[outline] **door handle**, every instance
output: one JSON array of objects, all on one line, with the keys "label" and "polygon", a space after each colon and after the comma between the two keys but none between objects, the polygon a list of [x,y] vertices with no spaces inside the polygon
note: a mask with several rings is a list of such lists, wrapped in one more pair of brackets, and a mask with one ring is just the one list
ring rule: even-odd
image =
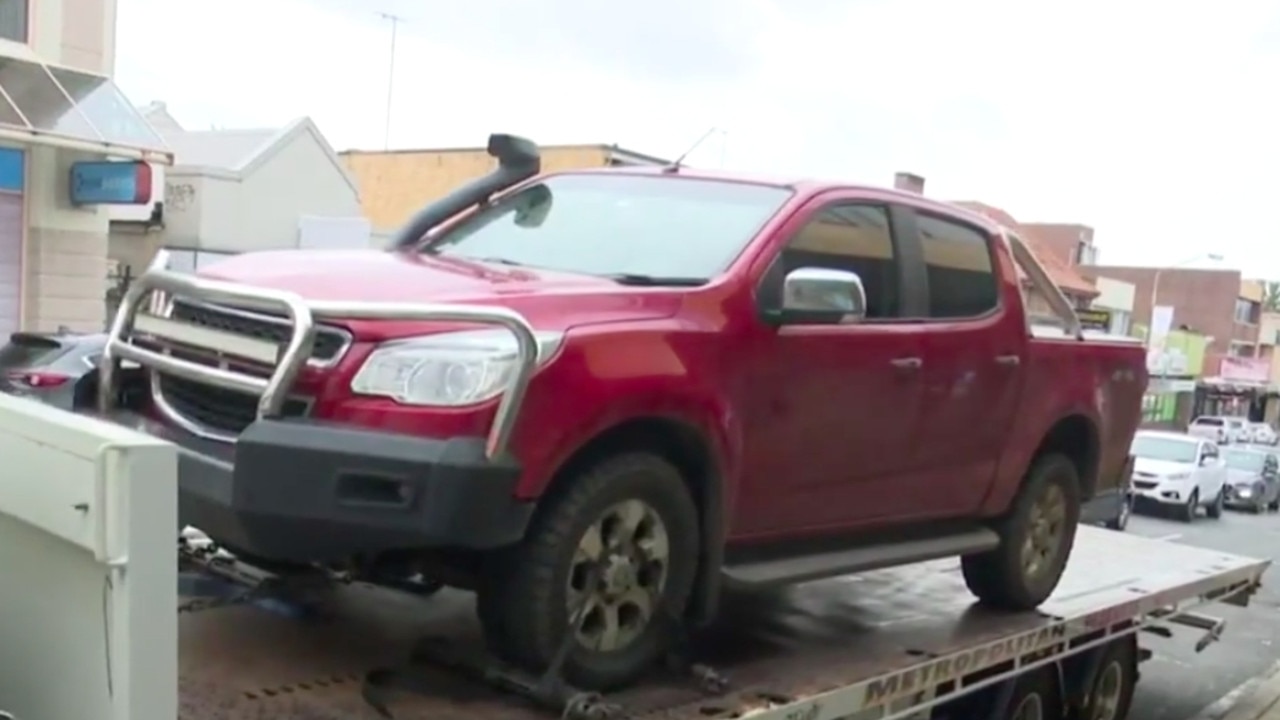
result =
[{"label": "door handle", "polygon": [[903,370],[919,370],[922,366],[924,361],[919,357],[904,357],[891,360],[891,364],[896,368]]},{"label": "door handle", "polygon": [[1013,354],[1007,354],[1003,355],[999,355],[995,357],[995,362],[1000,365],[1008,367],[1015,367],[1020,365],[1020,356]]}]

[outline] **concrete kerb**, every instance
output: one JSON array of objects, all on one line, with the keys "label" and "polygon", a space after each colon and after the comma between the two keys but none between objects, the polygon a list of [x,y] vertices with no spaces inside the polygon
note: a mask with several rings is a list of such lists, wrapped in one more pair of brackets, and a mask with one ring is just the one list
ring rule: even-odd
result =
[{"label": "concrete kerb", "polygon": [[1264,673],[1240,685],[1200,712],[1192,720],[1280,720],[1280,662],[1277,662]]}]

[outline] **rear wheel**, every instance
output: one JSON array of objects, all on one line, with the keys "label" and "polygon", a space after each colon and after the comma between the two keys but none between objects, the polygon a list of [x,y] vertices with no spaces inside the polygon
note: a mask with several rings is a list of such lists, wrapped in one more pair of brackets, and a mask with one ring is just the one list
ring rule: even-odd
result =
[{"label": "rear wheel", "polygon": [[1081,511],[1078,476],[1074,464],[1062,454],[1048,454],[1034,461],[1009,512],[995,527],[1002,541],[996,550],[962,557],[962,569],[967,586],[983,603],[998,607],[1016,610],[1033,609],[1046,600],[1056,587],[1070,553]]},{"label": "rear wheel", "polygon": [[1122,501],[1117,516],[1106,522],[1106,528],[1118,531],[1124,531],[1126,528],[1132,514],[1133,498],[1127,495]]},{"label": "rear wheel", "polygon": [[[602,690],[617,688],[634,680],[660,658],[673,638],[661,615],[681,615],[693,588],[699,552],[697,509],[678,471],[660,457],[642,452],[608,458],[573,480],[567,490],[549,499],[522,544],[487,567],[477,606],[489,649],[511,662],[539,672],[549,666],[567,636],[573,635],[563,670],[567,680],[585,689]],[[580,624],[570,627],[571,614],[581,608]]]}]

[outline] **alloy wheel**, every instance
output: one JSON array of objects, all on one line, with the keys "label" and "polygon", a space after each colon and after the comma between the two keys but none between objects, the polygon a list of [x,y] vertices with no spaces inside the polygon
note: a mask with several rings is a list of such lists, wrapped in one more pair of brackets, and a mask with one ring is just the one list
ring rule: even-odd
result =
[{"label": "alloy wheel", "polygon": [[576,549],[568,579],[566,595],[570,617],[580,608],[582,615],[575,632],[578,641],[585,647],[604,652],[617,651],[631,644],[644,632],[655,612],[666,582],[670,556],[670,547],[666,528],[656,511],[640,500],[627,500],[610,507],[586,530]]},{"label": "alloy wheel", "polygon": [[1027,577],[1038,577],[1052,566],[1064,537],[1067,512],[1065,496],[1061,488],[1053,484],[1049,484],[1033,506],[1028,521],[1028,527],[1021,553],[1021,560],[1024,572]]}]

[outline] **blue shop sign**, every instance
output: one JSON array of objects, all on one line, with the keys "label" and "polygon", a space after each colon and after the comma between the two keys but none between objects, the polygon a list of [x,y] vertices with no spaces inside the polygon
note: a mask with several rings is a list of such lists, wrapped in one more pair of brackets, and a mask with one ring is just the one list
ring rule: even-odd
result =
[{"label": "blue shop sign", "polygon": [[151,201],[152,185],[152,169],[148,163],[139,161],[131,162],[88,161],[73,163],[70,169],[69,188],[70,201],[74,204],[146,204]]}]

